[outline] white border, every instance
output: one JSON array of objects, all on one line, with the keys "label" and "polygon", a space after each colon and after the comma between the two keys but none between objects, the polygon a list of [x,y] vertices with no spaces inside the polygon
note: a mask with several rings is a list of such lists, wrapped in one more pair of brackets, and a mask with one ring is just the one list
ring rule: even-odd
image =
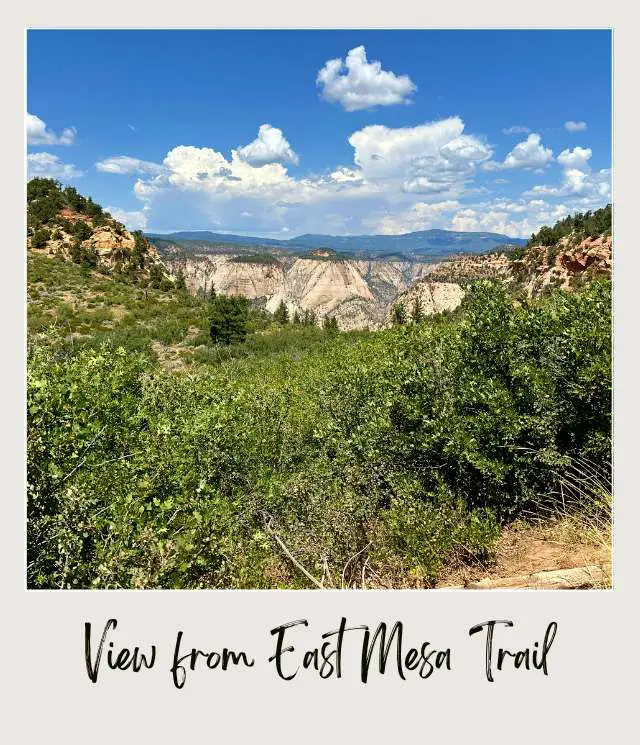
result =
[{"label": "white border", "polygon": [[[115,1],[92,9],[74,0],[59,7],[33,0],[26,9],[13,9],[5,20],[0,54],[8,80],[2,129],[8,166],[1,181],[5,270],[2,296],[4,325],[3,408],[3,447],[8,478],[3,500],[7,515],[3,542],[5,671],[1,682],[11,699],[9,722],[22,734],[14,741],[35,742],[50,734],[67,742],[170,741],[197,736],[228,741],[373,741],[442,738],[446,742],[513,742],[617,741],[615,733],[633,732],[633,667],[632,604],[636,596],[634,548],[639,513],[634,484],[634,434],[637,412],[634,307],[638,274],[637,221],[633,210],[637,172],[636,29],[632,12],[616,1],[596,11],[580,3],[540,1],[533,6],[514,8],[512,3],[460,3],[452,10],[396,2],[389,11],[361,2],[328,2],[308,7],[295,3],[242,4],[223,8],[186,2],[164,10],[154,3]],[[574,28],[578,22],[586,28],[615,28],[614,104],[615,216],[615,591],[567,593],[537,591],[459,592],[382,591],[378,592],[257,591],[33,592],[24,590],[24,189],[16,186],[24,177],[23,121],[24,87],[17,61],[24,59],[24,28],[84,27],[339,28]],[[335,627],[342,614],[354,623],[404,620],[408,637],[454,647],[457,657],[450,677],[402,681],[388,674],[363,687],[353,666],[340,682],[298,678],[292,683],[279,682],[264,662],[273,649],[268,630],[280,622],[307,617],[312,629],[299,640]],[[171,688],[166,664],[146,676],[110,673],[95,687],[88,682],[82,657],[82,624],[86,619],[99,626],[110,616],[119,617],[122,640],[159,643],[167,653],[178,628],[193,645],[212,648],[223,644],[250,649],[262,662],[250,675],[205,673],[180,693]],[[549,677],[512,673],[489,685],[482,677],[482,652],[466,634],[468,627],[489,618],[512,618],[518,626],[512,638],[523,644],[539,636],[550,619],[560,623]]]}]

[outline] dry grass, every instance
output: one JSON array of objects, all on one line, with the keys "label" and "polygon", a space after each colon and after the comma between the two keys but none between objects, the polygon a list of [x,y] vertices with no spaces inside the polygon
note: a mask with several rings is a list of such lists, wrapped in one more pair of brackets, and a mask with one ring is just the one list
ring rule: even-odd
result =
[{"label": "dry grass", "polygon": [[497,580],[512,577],[526,577],[538,572],[585,567],[595,567],[592,581],[587,584],[590,589],[607,589],[611,587],[612,509],[612,492],[609,472],[584,459],[574,458],[566,469],[558,473],[558,489],[553,498],[536,505],[534,510],[506,528],[498,542],[493,560],[485,564],[449,566],[437,586],[467,586],[482,580]]}]

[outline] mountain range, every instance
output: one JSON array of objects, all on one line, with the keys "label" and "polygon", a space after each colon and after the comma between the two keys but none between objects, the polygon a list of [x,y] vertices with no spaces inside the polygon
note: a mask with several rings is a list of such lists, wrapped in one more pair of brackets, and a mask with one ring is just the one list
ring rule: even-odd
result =
[{"label": "mountain range", "polygon": [[504,245],[521,246],[526,245],[526,240],[492,232],[461,232],[435,229],[396,235],[365,235],[343,236],[316,234],[305,234],[286,240],[280,240],[230,234],[215,233],[210,231],[180,231],[167,234],[147,233],[147,238],[178,242],[191,241],[277,248],[294,252],[314,248],[326,248],[356,256],[387,256],[393,254],[409,258],[442,258],[453,254],[468,253],[480,254]]}]

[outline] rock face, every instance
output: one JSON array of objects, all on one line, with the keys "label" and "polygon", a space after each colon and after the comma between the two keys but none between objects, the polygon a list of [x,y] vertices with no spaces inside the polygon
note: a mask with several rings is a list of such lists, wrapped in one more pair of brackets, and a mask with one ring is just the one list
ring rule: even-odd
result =
[{"label": "rock face", "polygon": [[[403,306],[406,315],[409,319],[414,309],[418,308],[422,316],[431,315],[453,310],[458,307],[464,298],[465,292],[459,284],[448,282],[433,282],[426,278],[416,283],[406,292],[399,295],[394,303]],[[391,323],[391,312],[388,319]]]},{"label": "rock face", "polygon": [[513,262],[512,272],[515,279],[523,284],[528,295],[533,296],[550,287],[559,287],[569,290],[581,281],[600,275],[610,276],[612,269],[612,240],[611,235],[585,239],[576,243],[570,235],[555,246],[531,246],[521,260]]},{"label": "rock face", "polygon": [[[82,248],[92,251],[97,257],[101,265],[113,270],[118,265],[123,265],[132,259],[136,242],[134,236],[121,226],[117,227],[113,220],[94,228],[92,221],[88,216],[76,213],[68,209],[64,209],[59,212],[60,217],[72,225],[79,221],[85,223],[92,231],[89,237],[81,242]],[[49,231],[51,236],[44,247],[34,248],[32,237],[28,238],[27,244],[30,249],[49,256],[57,256],[68,260],[72,260],[74,236],[63,227],[59,226]],[[145,268],[137,270],[141,273],[148,275],[150,266],[157,264],[164,269],[164,265],[155,247],[145,240],[144,247]]]},{"label": "rock face", "polygon": [[430,263],[416,261],[343,259],[326,249],[319,249],[303,257],[275,256],[253,260],[242,255],[222,254],[167,255],[166,261],[169,272],[174,275],[182,272],[188,289],[193,293],[214,288],[216,292],[229,295],[242,295],[257,302],[272,313],[284,301],[290,313],[312,311],[319,323],[326,316],[336,317],[341,330],[364,329],[376,330],[390,325],[392,308],[397,302],[404,306],[406,314],[410,315],[417,301],[423,316],[454,309],[461,303],[465,293],[463,288],[471,281],[484,278],[493,279],[524,288],[530,296],[538,294],[548,286],[571,289],[576,278],[611,273],[611,236],[577,242],[565,239],[555,247],[534,246],[527,248],[520,259],[515,260],[503,254],[457,256],[442,262]]},{"label": "rock face", "polygon": [[175,276],[181,269],[190,292],[209,291],[213,285],[216,292],[231,295],[241,295],[260,302],[272,313],[283,300],[290,312],[310,310],[314,312],[319,323],[326,315],[335,316],[341,329],[369,328],[373,330],[387,325],[388,306],[400,292],[404,291],[414,282],[431,271],[437,265],[404,261],[366,261],[337,259],[332,257],[304,258],[285,257],[268,263],[245,261],[240,256],[220,255],[204,255],[170,260],[166,263]]}]

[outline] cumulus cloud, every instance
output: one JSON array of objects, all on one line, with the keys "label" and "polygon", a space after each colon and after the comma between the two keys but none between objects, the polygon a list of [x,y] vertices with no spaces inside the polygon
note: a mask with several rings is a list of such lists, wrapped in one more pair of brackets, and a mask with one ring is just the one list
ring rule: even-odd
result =
[{"label": "cumulus cloud", "polygon": [[291,163],[297,165],[299,161],[299,157],[293,150],[281,130],[268,124],[264,124],[259,127],[258,136],[253,142],[237,150],[238,157],[253,166],[261,166],[272,163]]},{"label": "cumulus cloud", "polygon": [[538,168],[543,167],[553,159],[553,153],[551,149],[543,146],[541,142],[541,135],[532,132],[524,141],[517,144],[508,154],[502,163],[491,161],[487,162],[483,166],[485,170],[494,170],[524,168]]},{"label": "cumulus cloud", "polygon": [[[570,212],[600,206],[607,199],[610,176],[607,172],[592,173],[589,167],[591,152],[588,148],[566,149],[557,157],[564,177],[558,186],[537,186],[520,198],[490,198],[487,189],[472,181],[493,153],[483,137],[467,132],[460,116],[441,120],[410,127],[369,126],[353,132],[348,141],[353,149],[353,163],[343,163],[321,174],[292,177],[284,163],[248,159],[243,146],[225,154],[210,147],[179,145],[168,152],[158,172],[140,173],[133,190],[145,208],[127,214],[126,225],[150,226],[155,230],[204,229],[278,236],[306,233],[358,234],[365,232],[396,234],[438,227],[459,230],[485,230],[522,238]],[[536,135],[512,149],[504,162],[523,164],[548,162],[553,156]],[[524,165],[533,173],[539,166]]]},{"label": "cumulus cloud", "polygon": [[583,131],[587,129],[587,123],[583,121],[574,121],[570,120],[563,123],[566,130],[572,133],[580,131]]},{"label": "cumulus cloud", "polygon": [[589,170],[588,160],[592,157],[592,149],[577,147],[572,150],[568,149],[563,150],[557,157],[557,161],[564,167],[570,169],[576,169],[581,171],[585,171]]},{"label": "cumulus cloud", "polygon": [[393,235],[425,230],[437,227],[444,227],[445,222],[444,214],[455,210],[461,206],[458,200],[446,200],[441,202],[432,203],[418,202],[399,214],[390,214],[378,216],[363,220],[363,224],[375,233]]},{"label": "cumulus cloud", "polygon": [[65,180],[77,178],[83,175],[83,172],[79,170],[72,164],[66,164],[62,162],[58,156],[45,152],[31,153],[27,155],[27,165],[28,179],[36,177],[60,179]]},{"label": "cumulus cloud", "polygon": [[392,128],[381,125],[368,126],[352,134],[348,141],[354,147],[354,160],[366,179],[373,180],[398,180],[403,191],[410,193],[439,193],[462,189],[464,185],[474,174],[476,165],[488,159],[493,154],[488,145],[475,136],[463,134],[464,124],[458,116],[414,127]]},{"label": "cumulus cloud", "polygon": [[337,168],[330,174],[330,178],[337,183],[350,183],[348,184],[361,183],[363,180],[363,176],[361,172],[352,168],[342,166]]},{"label": "cumulus cloud", "polygon": [[501,233],[510,237],[528,237],[545,224],[551,225],[571,212],[573,208],[565,204],[552,205],[541,199],[521,199],[511,200],[500,199],[489,202],[483,202],[461,209],[454,214],[451,220],[451,228],[460,231],[485,231]]},{"label": "cumulus cloud", "polygon": [[593,200],[594,205],[600,204],[611,197],[611,173],[609,169],[602,169],[594,173],[589,170],[582,170],[575,168],[567,168],[562,173],[560,184],[556,186],[550,185],[538,185],[523,194],[529,196],[550,196],[555,197],[578,196]]},{"label": "cumulus cloud", "polygon": [[142,160],[128,156],[113,156],[100,161],[96,162],[95,166],[98,171],[116,174],[157,174],[162,172],[164,168],[160,165],[152,162]]},{"label": "cumulus cloud", "polygon": [[327,101],[341,104],[347,112],[382,106],[411,103],[410,96],[418,89],[407,75],[397,75],[390,71],[383,70],[380,61],[368,62],[364,45],[349,50],[344,61],[340,58],[328,60],[318,73],[316,83],[321,89],[321,95]]},{"label": "cumulus cloud", "polygon": [[610,198],[611,194],[610,172],[607,168],[593,173],[588,161],[593,157],[591,148],[576,147],[572,149],[565,149],[557,156],[557,161],[563,168],[560,183],[556,185],[537,185],[524,194],[531,196],[542,196],[563,197],[572,196],[595,200],[601,200]]},{"label": "cumulus cloud", "polygon": [[26,121],[27,145],[70,145],[74,143],[76,132],[74,127],[65,128],[59,136],[52,130],[47,128],[46,123],[34,114],[26,113]]},{"label": "cumulus cloud", "polygon": [[110,213],[113,218],[122,223],[131,231],[136,230],[143,230],[147,228],[147,212],[145,209],[136,211],[126,211],[116,207],[111,206],[107,206],[106,210]]},{"label": "cumulus cloud", "polygon": [[528,127],[521,125],[513,125],[509,127],[502,129],[502,133],[506,135],[517,134],[527,134],[531,131]]}]

